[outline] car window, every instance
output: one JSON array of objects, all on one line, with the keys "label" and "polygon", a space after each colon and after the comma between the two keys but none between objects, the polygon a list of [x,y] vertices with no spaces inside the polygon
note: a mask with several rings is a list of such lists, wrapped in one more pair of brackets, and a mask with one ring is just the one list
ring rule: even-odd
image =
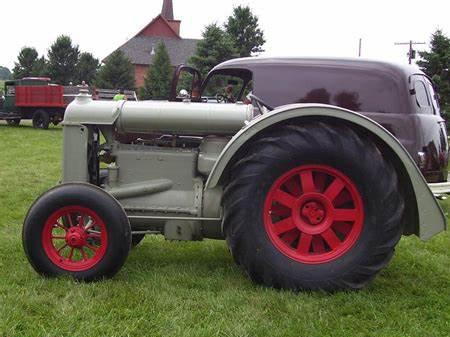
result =
[{"label": "car window", "polygon": [[15,94],[15,86],[9,86],[5,89],[7,90],[6,95],[10,96],[14,96]]},{"label": "car window", "polygon": [[426,88],[425,83],[421,80],[415,80],[414,85],[414,87],[416,102],[419,108],[421,113],[426,113],[430,114],[433,113],[433,110],[429,95]]},{"label": "car window", "polygon": [[438,94],[435,91],[433,85],[429,79],[425,78],[424,77],[424,81],[426,85],[427,90],[429,93],[430,98],[434,109],[435,114],[440,114],[440,107]]},{"label": "car window", "polygon": [[402,96],[401,91],[396,82],[389,75],[356,69],[337,69],[330,67],[286,66],[277,66],[272,68],[268,67],[255,71],[255,95],[261,98],[271,105],[276,106],[294,103],[318,103],[334,105],[354,111],[363,112],[394,113],[401,113],[401,102]]},{"label": "car window", "polygon": [[234,76],[218,74],[213,76],[209,79],[208,83],[203,92],[203,95],[210,97],[216,97],[216,95],[228,95],[236,99],[240,98],[239,95],[243,88],[244,82],[242,78]]}]

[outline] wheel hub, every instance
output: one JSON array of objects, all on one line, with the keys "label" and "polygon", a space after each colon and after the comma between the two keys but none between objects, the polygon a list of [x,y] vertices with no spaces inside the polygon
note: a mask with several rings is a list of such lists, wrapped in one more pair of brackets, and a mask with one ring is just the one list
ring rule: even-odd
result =
[{"label": "wheel hub", "polygon": [[315,201],[311,201],[304,204],[301,209],[301,214],[304,220],[310,225],[315,225],[319,224],[323,221],[326,216],[326,214],[325,207],[320,203]]},{"label": "wheel hub", "polygon": [[74,248],[78,248],[83,247],[86,243],[86,235],[84,230],[78,227],[74,227],[69,229],[66,235],[66,241],[69,246]]}]

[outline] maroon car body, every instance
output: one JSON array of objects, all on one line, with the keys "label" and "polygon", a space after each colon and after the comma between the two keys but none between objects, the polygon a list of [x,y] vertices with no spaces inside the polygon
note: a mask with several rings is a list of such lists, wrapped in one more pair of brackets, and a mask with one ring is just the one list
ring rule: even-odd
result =
[{"label": "maroon car body", "polygon": [[[215,101],[218,96],[223,96],[225,87],[233,86],[233,97],[229,102],[245,100],[245,96],[249,91],[273,107],[294,103],[320,103],[334,105],[358,112],[378,122],[396,137],[408,151],[429,183],[447,181],[448,145],[445,121],[441,116],[436,90],[431,80],[416,67],[377,61],[357,59],[295,58],[256,58],[237,59],[225,62],[212,69],[198,91],[200,81],[198,72],[187,67],[180,67],[179,70],[188,70],[193,76],[192,99]],[[171,99],[175,100],[174,94],[180,72],[176,71]],[[195,93],[200,90],[200,95]]]}]

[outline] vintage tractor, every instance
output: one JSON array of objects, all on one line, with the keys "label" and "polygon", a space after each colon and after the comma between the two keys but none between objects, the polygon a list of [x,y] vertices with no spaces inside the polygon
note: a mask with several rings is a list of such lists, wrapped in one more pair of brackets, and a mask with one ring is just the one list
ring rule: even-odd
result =
[{"label": "vintage tractor", "polygon": [[358,113],[334,106],[321,104],[291,104],[274,109],[253,94],[248,95],[253,104],[195,103],[188,99],[178,102],[116,102],[94,101],[86,94],[81,94],[67,109],[64,120],[63,173],[62,183],[43,194],[30,208],[24,223],[23,240],[26,255],[36,271],[46,276],[71,275],[78,280],[88,281],[111,277],[123,266],[132,245],[138,244],[145,234],[162,234],[168,240],[226,239],[233,258],[255,282],[271,287],[296,290],[317,289],[328,291],[363,288],[388,263],[401,236],[414,234],[425,240],[446,229],[446,219],[419,169],[407,151],[391,133],[374,121]]}]

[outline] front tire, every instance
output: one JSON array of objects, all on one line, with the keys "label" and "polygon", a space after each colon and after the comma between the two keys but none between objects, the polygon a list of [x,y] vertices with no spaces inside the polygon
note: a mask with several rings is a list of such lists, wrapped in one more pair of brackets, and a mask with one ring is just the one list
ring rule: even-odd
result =
[{"label": "front tire", "polygon": [[255,282],[271,287],[295,290],[322,290],[361,289],[388,263],[402,234],[403,198],[398,190],[396,172],[390,163],[385,160],[373,142],[345,126],[333,126],[323,123],[310,123],[302,126],[284,126],[252,143],[247,154],[233,166],[229,183],[224,192],[224,230],[229,246],[234,258]]},{"label": "front tire", "polygon": [[21,121],[21,119],[19,118],[15,119],[10,119],[6,120],[7,124],[10,126],[19,126]]},{"label": "front tire", "polygon": [[131,229],[125,212],[115,199],[99,188],[86,184],[65,184],[56,187],[43,194],[31,207],[25,219],[22,236],[25,253],[29,261],[36,271],[45,276],[71,275],[78,280],[89,281],[112,277],[117,273],[124,263],[128,255],[131,244]]}]

